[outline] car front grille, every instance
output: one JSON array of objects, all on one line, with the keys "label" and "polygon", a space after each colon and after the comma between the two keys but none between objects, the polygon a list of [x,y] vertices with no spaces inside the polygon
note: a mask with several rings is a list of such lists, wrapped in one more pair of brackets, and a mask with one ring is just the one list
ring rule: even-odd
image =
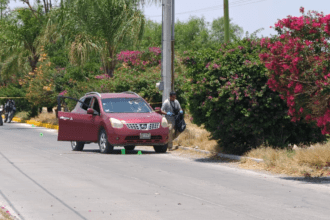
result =
[{"label": "car front grille", "polygon": [[[138,136],[126,136],[125,140],[140,140],[140,137]],[[160,135],[153,135],[155,136],[151,136],[151,140],[161,140],[162,138],[162,136]]]},{"label": "car front grille", "polygon": [[160,127],[160,123],[130,123],[126,124],[127,128],[134,130],[154,130],[159,128]]}]

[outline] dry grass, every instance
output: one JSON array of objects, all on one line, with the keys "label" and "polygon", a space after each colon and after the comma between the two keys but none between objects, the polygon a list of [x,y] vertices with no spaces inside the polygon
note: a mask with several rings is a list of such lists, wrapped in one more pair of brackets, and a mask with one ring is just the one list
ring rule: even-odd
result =
[{"label": "dry grass", "polygon": [[242,160],[240,165],[242,168],[253,169],[260,169],[275,172],[273,173],[286,174],[292,176],[318,177],[325,176],[330,176],[330,143],[324,144],[318,144],[312,147],[300,148],[296,150],[278,149],[274,149],[269,147],[265,147],[257,149],[252,150],[245,155],[251,157],[263,159],[265,163],[258,163],[254,161],[248,160]]},{"label": "dry grass", "polygon": [[34,120],[38,122],[51,124],[54,125],[58,125],[58,119],[57,119],[55,114],[51,113],[42,113],[40,114],[36,117],[35,118],[31,118],[31,120]]},{"label": "dry grass", "polygon": [[19,112],[15,114],[15,117],[17,117],[23,120],[28,120],[29,119],[29,115],[28,117],[29,113],[28,112],[22,111],[23,112]]},{"label": "dry grass", "polygon": [[191,123],[190,121],[190,117],[187,113],[185,116],[185,121],[187,125],[186,129],[178,138],[173,141],[174,145],[176,145],[195,148],[197,145],[199,150],[206,150],[212,152],[220,152],[221,149],[215,140],[210,140],[210,133],[203,128]]}]

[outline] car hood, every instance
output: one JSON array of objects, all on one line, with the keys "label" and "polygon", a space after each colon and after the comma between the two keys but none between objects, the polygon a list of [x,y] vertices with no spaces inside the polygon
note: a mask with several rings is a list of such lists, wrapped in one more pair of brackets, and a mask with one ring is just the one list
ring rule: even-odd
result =
[{"label": "car hood", "polygon": [[119,120],[123,120],[127,122],[125,123],[148,123],[157,122],[161,122],[162,117],[160,114],[153,112],[151,113],[106,113],[107,116],[111,118],[115,118]]}]

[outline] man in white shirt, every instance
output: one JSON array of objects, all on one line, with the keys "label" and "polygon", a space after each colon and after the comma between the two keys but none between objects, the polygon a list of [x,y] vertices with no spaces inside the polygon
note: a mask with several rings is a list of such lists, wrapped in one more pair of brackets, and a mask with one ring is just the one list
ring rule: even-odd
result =
[{"label": "man in white shirt", "polygon": [[181,108],[180,104],[178,100],[176,100],[176,94],[175,92],[171,92],[170,94],[170,98],[164,101],[161,108],[161,114],[164,114],[169,124],[169,135],[168,150],[173,150],[173,140],[177,138],[180,134],[182,132],[177,131],[175,128],[175,115],[178,115],[179,113],[183,114],[183,110]]}]

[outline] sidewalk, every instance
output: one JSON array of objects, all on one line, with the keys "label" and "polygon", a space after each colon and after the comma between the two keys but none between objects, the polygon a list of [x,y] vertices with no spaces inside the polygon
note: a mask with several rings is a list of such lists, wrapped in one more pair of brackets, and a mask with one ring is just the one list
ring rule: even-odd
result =
[{"label": "sidewalk", "polygon": [[[43,127],[51,129],[55,129],[58,130],[59,128],[59,126],[58,125],[54,125],[45,123],[38,122],[33,120],[23,120],[17,117],[14,117],[12,120],[13,122],[24,123],[33,125],[39,127]],[[3,118],[4,120],[4,116],[2,116]]]}]

